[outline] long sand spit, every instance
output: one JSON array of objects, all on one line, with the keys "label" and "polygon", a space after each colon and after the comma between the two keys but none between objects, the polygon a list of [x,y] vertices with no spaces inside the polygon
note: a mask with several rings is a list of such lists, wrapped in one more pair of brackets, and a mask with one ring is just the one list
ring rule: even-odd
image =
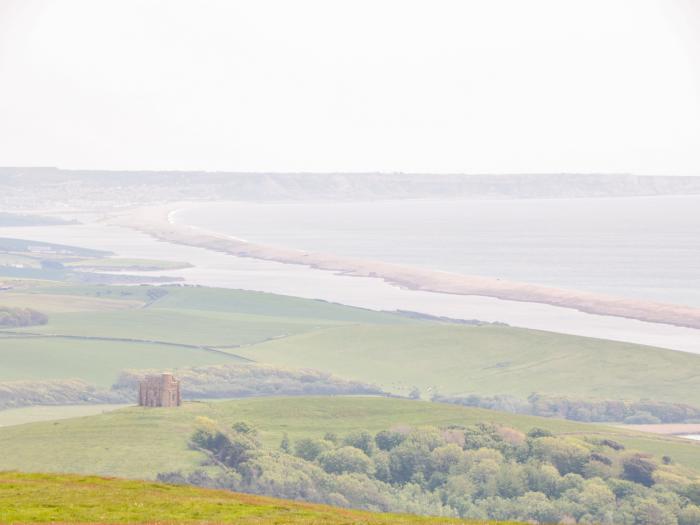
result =
[{"label": "long sand spit", "polygon": [[379,278],[392,284],[410,289],[449,294],[483,296],[512,301],[539,303],[578,310],[585,313],[626,318],[690,328],[700,329],[700,309],[686,306],[623,298],[601,294],[543,286],[534,284],[433,270],[386,262],[293,249],[257,243],[187,225],[173,223],[169,215],[188,204],[175,204],[134,209],[114,215],[108,219],[109,223],[138,230],[163,241],[218,251],[239,257],[248,257],[289,264],[298,264],[352,276]]}]

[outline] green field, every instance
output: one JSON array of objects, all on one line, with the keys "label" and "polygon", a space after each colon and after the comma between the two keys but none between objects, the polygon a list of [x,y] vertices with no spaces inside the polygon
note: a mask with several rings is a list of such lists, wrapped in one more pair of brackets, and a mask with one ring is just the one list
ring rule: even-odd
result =
[{"label": "green field", "polygon": [[56,379],[71,379],[78,378],[100,386],[110,387],[123,369],[138,368],[174,368],[186,366],[227,363],[241,361],[233,356],[201,349],[159,344],[53,338],[15,337],[3,337],[0,341],[0,381]]},{"label": "green field", "polygon": [[407,323],[402,317],[321,302],[254,292],[200,288],[168,287],[165,297],[149,297],[150,287],[71,286],[25,283],[17,290],[0,294],[0,305],[34,308],[49,314],[49,324],[0,331],[0,381],[18,380],[79,378],[101,386],[110,386],[122,370],[129,368],[175,368],[242,361],[235,355],[239,346],[253,344],[290,335],[358,322]]},{"label": "green field", "polygon": [[203,525],[244,524],[322,524],[339,525],[362,524],[444,524],[448,523],[506,525],[506,522],[487,522],[364,512],[223,491],[139,481],[100,478],[95,476],[5,473],[0,473],[0,523],[124,524],[192,524]]},{"label": "green field", "polygon": [[697,387],[700,373],[700,356],[631,344],[524,329],[495,326],[466,326],[423,323],[409,326],[345,326],[298,335],[241,349],[236,353],[256,361],[295,367],[312,367],[354,379],[378,384],[388,390],[403,393],[415,385],[424,392],[437,391],[442,394],[509,394],[523,398],[534,392],[579,397],[638,399],[647,398],[700,405],[700,391]]},{"label": "green field", "polygon": [[37,309],[49,315],[57,313],[70,312],[96,313],[110,311],[141,308],[144,304],[142,300],[121,298],[106,298],[90,296],[68,296],[58,293],[24,293],[19,292],[3,292],[0,296],[0,305],[11,307],[25,307]]},{"label": "green field", "polygon": [[51,316],[49,324],[38,327],[28,327],[22,331],[37,334],[72,335],[89,337],[128,338],[207,346],[232,346],[247,345],[273,338],[287,336],[338,324],[323,320],[310,320],[269,316],[210,311],[156,308],[150,308],[137,311],[61,313]]},{"label": "green field", "polygon": [[92,404],[90,405],[57,405],[33,406],[0,410],[0,427],[18,425],[42,421],[51,421],[93,415],[111,411],[126,407],[128,405],[110,404]]},{"label": "green field", "polygon": [[149,479],[164,471],[187,470],[197,467],[204,456],[187,447],[188,438],[197,426],[197,417],[204,416],[226,424],[244,420],[256,425],[266,446],[277,447],[284,433],[294,440],[304,437],[321,437],[328,431],[341,435],[356,430],[377,431],[402,425],[416,426],[427,425],[443,426],[492,422],[527,431],[534,427],[542,427],[556,433],[577,436],[607,436],[634,448],[660,456],[669,455],[679,464],[700,470],[700,443],[682,439],[639,433],[620,428],[509,414],[478,409],[425,402],[373,397],[298,397],[294,398],[265,398],[212,402],[192,402],[175,409],[148,409],[133,407],[93,416],[0,428],[0,470],[42,471],[87,473]]},{"label": "green field", "polygon": [[0,305],[33,308],[49,314],[49,324],[16,329],[11,332],[42,335],[34,338],[0,338],[0,380],[79,378],[106,386],[113,382],[122,368],[171,368],[223,363],[240,356],[262,363],[319,369],[346,378],[376,384],[390,392],[404,395],[417,386],[425,398],[434,393],[445,395],[477,394],[484,395],[508,394],[522,399],[534,392],[580,398],[640,400],[644,398],[700,406],[700,391],[697,387],[700,365],[698,355],[638,345],[503,326],[471,326],[411,319],[398,315],[324,302],[257,292],[196,287],[102,286],[81,286],[29,281],[17,284],[17,290],[0,293]]},{"label": "green field", "polygon": [[148,308],[182,309],[215,312],[240,313],[298,319],[321,320],[355,323],[409,323],[410,321],[398,315],[357,308],[319,300],[306,299],[261,292],[216,288],[196,287],[162,286],[156,287],[168,293],[150,304],[148,294],[154,287],[144,286],[75,286],[59,284],[46,284],[25,289],[29,301],[33,301],[36,306],[40,305],[42,295],[47,293],[64,295],[68,301],[84,297],[149,302]]}]

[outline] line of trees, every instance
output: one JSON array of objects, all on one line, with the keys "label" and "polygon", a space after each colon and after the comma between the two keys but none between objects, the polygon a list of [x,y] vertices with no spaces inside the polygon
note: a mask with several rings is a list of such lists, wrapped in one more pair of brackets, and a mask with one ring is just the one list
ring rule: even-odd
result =
[{"label": "line of trees", "polygon": [[[181,381],[182,396],[188,399],[245,397],[255,396],[336,395],[378,395],[383,393],[379,387],[365,383],[343,379],[326,372],[309,369],[289,369],[271,365],[249,364],[233,364],[229,365],[216,365],[179,369],[173,372]],[[141,370],[123,371],[112,389],[119,391],[135,391],[139,380],[153,371]]]},{"label": "line of trees", "polygon": [[555,417],[586,422],[621,422],[629,424],[684,423],[700,422],[700,409],[686,404],[664,402],[649,400],[630,401],[616,400],[577,399],[564,396],[533,394],[526,399],[505,395],[487,396],[474,395],[464,396],[450,396],[434,395],[432,401],[443,402],[508,412],[546,417]]},{"label": "line of trees", "polygon": [[341,437],[328,433],[323,439],[305,438],[292,443],[285,435],[278,450],[264,449],[255,428],[243,421],[226,428],[202,417],[189,445],[205,455],[204,467],[188,473],[176,472],[161,473],[158,478],[162,481],[220,488],[361,509],[470,518],[570,524],[697,525],[700,521],[700,479],[679,468],[667,457],[660,462],[647,455],[632,451],[610,439],[586,440],[555,436],[543,429],[532,429],[527,435],[513,428],[481,424],[465,427],[446,427],[396,428],[375,433],[355,432]]},{"label": "line of trees", "polygon": [[[287,369],[268,365],[247,364],[243,365],[217,365],[175,370],[177,377],[182,380],[182,394],[187,399],[204,399],[261,396],[330,395],[379,395],[383,393],[378,387],[360,382],[345,380],[324,372],[305,369]],[[99,387],[78,379],[56,380],[32,380],[0,382],[0,409],[37,405],[135,403],[138,390],[138,381],[150,373],[161,372],[153,370],[128,370],[121,373],[116,383],[109,389]]]},{"label": "line of trees", "polygon": [[126,396],[124,392],[117,392],[99,388],[81,380],[69,379],[70,380],[17,381],[0,382],[0,410],[10,408],[38,405],[64,405],[87,404],[120,403],[128,403],[133,401],[134,397],[133,392]]},{"label": "line of trees", "polygon": [[0,327],[20,327],[38,325],[45,325],[48,321],[48,316],[41,312],[28,308],[17,308],[0,306]]}]

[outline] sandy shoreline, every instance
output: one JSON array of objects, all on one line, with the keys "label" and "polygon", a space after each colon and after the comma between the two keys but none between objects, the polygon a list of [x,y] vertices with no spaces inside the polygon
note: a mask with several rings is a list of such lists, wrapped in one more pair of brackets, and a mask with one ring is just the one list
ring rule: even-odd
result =
[{"label": "sandy shoreline", "polygon": [[172,214],[190,203],[174,203],[167,205],[136,209],[111,217],[108,222],[140,231],[163,241],[213,250],[240,257],[248,257],[289,264],[297,264],[352,276],[379,278],[389,283],[409,289],[449,294],[482,296],[512,301],[539,303],[578,310],[585,313],[626,318],[681,327],[700,329],[700,309],[685,306],[621,298],[601,294],[556,288],[519,282],[424,269],[392,263],[279,247],[256,243],[186,225],[179,225],[170,221]]}]

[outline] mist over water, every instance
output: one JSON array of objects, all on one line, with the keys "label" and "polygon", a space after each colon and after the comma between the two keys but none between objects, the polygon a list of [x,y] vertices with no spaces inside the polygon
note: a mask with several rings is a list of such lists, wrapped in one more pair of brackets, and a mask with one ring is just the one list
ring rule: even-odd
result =
[{"label": "mist over water", "polygon": [[412,265],[433,269],[507,279],[634,298],[700,307],[700,196],[660,197],[506,200],[408,200],[361,202],[245,203],[210,203],[178,211],[172,218],[176,221],[260,243]]}]

